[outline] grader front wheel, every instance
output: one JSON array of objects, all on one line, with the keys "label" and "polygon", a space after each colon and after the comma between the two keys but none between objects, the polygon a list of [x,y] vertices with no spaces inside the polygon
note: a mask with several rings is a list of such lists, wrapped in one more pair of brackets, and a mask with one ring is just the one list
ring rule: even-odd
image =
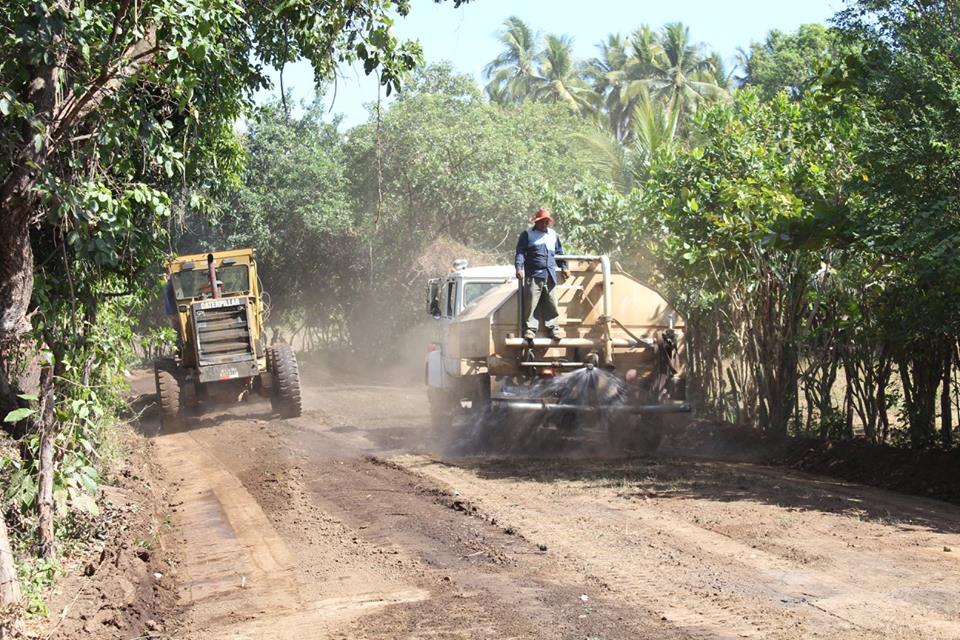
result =
[{"label": "grader front wheel", "polygon": [[291,418],[300,416],[302,412],[300,378],[298,365],[295,353],[289,345],[281,343],[268,347],[267,361],[272,367],[271,373],[273,377],[272,384],[271,404],[274,410],[283,418]]},{"label": "grader front wheel", "polygon": [[157,362],[155,366],[155,381],[161,416],[161,423],[165,426],[172,426],[176,425],[181,416],[181,395],[180,382],[171,370],[170,366]]}]

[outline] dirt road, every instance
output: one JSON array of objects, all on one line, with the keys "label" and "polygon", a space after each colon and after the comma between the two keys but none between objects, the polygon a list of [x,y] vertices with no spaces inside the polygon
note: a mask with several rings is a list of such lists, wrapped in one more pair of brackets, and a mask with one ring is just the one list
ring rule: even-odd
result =
[{"label": "dirt road", "polygon": [[960,509],[948,505],[766,467],[678,458],[667,454],[638,460],[446,459],[429,453],[423,392],[415,388],[315,384],[307,391],[305,416],[289,421],[273,420],[264,404],[193,419],[184,430],[157,437],[160,460],[173,484],[166,548],[175,556],[182,609],[165,622],[175,638],[370,638],[960,638]]}]

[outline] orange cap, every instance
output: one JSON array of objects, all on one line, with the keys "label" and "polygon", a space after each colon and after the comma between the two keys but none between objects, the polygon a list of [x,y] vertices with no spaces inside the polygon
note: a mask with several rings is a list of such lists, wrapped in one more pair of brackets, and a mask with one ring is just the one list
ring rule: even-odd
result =
[{"label": "orange cap", "polygon": [[545,219],[552,223],[554,221],[549,211],[544,208],[540,208],[535,214],[533,220],[534,223]]}]

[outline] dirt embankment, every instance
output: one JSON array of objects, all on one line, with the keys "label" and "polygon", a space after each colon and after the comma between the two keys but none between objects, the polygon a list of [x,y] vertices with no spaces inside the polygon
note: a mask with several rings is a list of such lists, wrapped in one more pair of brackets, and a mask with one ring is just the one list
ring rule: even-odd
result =
[{"label": "dirt embankment", "polygon": [[99,515],[88,523],[90,544],[68,550],[63,560],[64,576],[48,599],[49,615],[44,618],[27,619],[25,627],[28,637],[69,640],[81,638],[93,640],[159,637],[164,633],[164,621],[176,603],[175,573],[176,553],[163,547],[166,501],[165,478],[156,461],[155,445],[151,441],[132,429],[125,429],[120,437],[122,454],[114,464],[101,489]]}]

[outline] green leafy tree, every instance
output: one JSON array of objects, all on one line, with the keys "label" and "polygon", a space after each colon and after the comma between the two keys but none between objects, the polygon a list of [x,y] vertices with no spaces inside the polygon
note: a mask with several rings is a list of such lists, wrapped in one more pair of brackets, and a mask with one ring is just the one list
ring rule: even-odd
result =
[{"label": "green leafy tree", "polygon": [[[312,62],[318,78],[328,77],[339,62],[361,60],[368,74],[376,69],[389,92],[421,57],[418,44],[398,42],[391,32],[393,13],[407,14],[408,1],[370,0],[348,3],[304,0],[243,4],[229,1],[169,0],[82,2],[74,0],[11,0],[0,7],[0,183],[0,385],[0,414],[21,404],[9,372],[18,341],[29,331],[50,355],[41,373],[41,394],[30,424],[39,437],[38,505],[41,555],[51,557],[54,551],[55,452],[63,424],[73,424],[86,402],[72,387],[95,388],[101,367],[109,373],[120,369],[115,360],[104,360],[103,324],[117,310],[105,301],[139,296],[151,286],[174,200],[201,207],[205,195],[229,186],[239,173],[241,158],[232,127],[251,102],[253,92],[267,84],[264,68],[303,58]],[[110,335],[117,336],[131,315],[120,313]]]},{"label": "green leafy tree", "polygon": [[810,307],[813,277],[820,264],[824,234],[846,210],[847,194],[842,188],[854,169],[842,132],[813,102],[792,103],[782,96],[764,105],[752,91],[739,93],[732,108],[722,104],[709,108],[697,122],[703,143],[655,164],[644,194],[652,251],[663,269],[663,286],[688,315],[692,370],[704,396],[719,412],[748,424],[756,420],[763,429],[785,433],[795,411],[804,320]]},{"label": "green leafy tree", "polygon": [[940,442],[947,447],[954,441],[950,398],[960,325],[960,203],[957,193],[960,159],[960,14],[951,2],[914,3],[897,0],[871,0],[857,3],[835,17],[843,46],[860,53],[848,56],[844,66],[827,75],[823,82],[836,103],[857,105],[862,109],[863,135],[857,160],[863,165],[863,179],[857,183],[864,202],[853,222],[850,233],[877,257],[871,265],[883,282],[881,326],[902,384],[903,405],[911,443],[922,447],[935,441],[938,408],[941,419]]},{"label": "green leafy tree", "polygon": [[794,33],[787,33],[777,30],[770,31],[763,42],[753,42],[744,54],[743,67],[744,74],[740,80],[743,86],[756,86],[763,99],[770,99],[780,91],[787,91],[792,97],[800,97],[818,81],[818,69],[826,65],[831,58],[837,57],[838,49],[836,34],[825,26],[818,24],[804,24]]},{"label": "green leafy tree", "polygon": [[212,211],[194,213],[177,242],[179,254],[236,247],[251,247],[257,250],[259,273],[270,301],[272,325],[305,330],[308,340],[320,336],[327,342],[342,335],[343,303],[353,282],[353,263],[358,257],[345,163],[336,122],[323,123],[323,106],[319,101],[310,105],[299,115],[289,115],[279,98],[255,109],[241,138],[246,160],[239,186]]},{"label": "green leafy tree", "polygon": [[[446,236],[478,250],[500,254],[508,262],[517,235],[540,204],[545,185],[566,191],[592,174],[589,168],[580,163],[572,134],[587,131],[588,125],[562,105],[526,102],[514,109],[503,109],[482,100],[471,79],[428,67],[380,117],[347,133],[347,158],[357,210],[358,228],[369,248],[361,265],[364,288],[357,293],[370,301],[359,305],[350,326],[363,332],[357,346],[386,355],[397,336],[421,315],[421,288],[428,274],[417,263],[423,249]],[[362,312],[383,306],[390,299],[389,322],[374,323],[379,314]],[[437,93],[425,90],[435,86],[460,87],[459,93]],[[446,73],[448,80],[437,79]]]}]

